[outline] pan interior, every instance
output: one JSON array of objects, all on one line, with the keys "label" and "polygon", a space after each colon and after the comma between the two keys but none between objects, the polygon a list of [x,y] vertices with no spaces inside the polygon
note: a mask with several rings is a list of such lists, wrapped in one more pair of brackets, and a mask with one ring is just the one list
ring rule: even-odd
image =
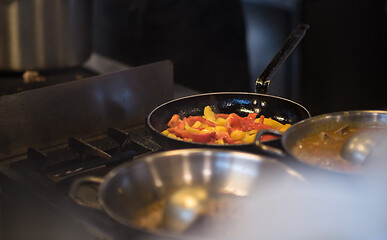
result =
[{"label": "pan interior", "polygon": [[380,128],[387,129],[387,111],[348,111],[346,112],[339,112],[326,114],[313,117],[302,121],[289,128],[282,139],[282,144],[286,151],[299,161],[306,163],[315,167],[328,169],[332,171],[343,172],[350,172],[353,170],[346,170],[330,168],[312,164],[305,159],[301,159],[296,156],[294,148],[298,146],[298,142],[302,139],[318,133],[331,131],[339,129],[345,126],[352,128]]},{"label": "pan interior", "polygon": [[295,145],[298,140],[316,133],[323,131],[327,131],[337,129],[346,125],[350,127],[360,127],[383,128],[387,128],[387,111],[349,111],[347,112],[340,112],[321,115],[306,119],[298,123],[288,130],[286,135],[284,136],[282,140],[284,148],[289,152],[291,152],[291,150]]},{"label": "pan interior", "polygon": [[[303,181],[302,177],[285,166],[274,160],[247,153],[219,150],[215,151],[208,149],[186,149],[180,150],[168,151],[148,156],[139,160],[134,163],[123,166],[105,181],[102,187],[101,199],[106,212],[118,221],[128,226],[145,230],[152,233],[165,234],[171,234],[161,227],[162,222],[153,222],[142,225],[147,218],[140,214],[152,214],[158,211],[157,208],[163,208],[168,195],[174,191],[186,186],[200,186],[207,190],[212,199],[222,200],[227,199],[228,206],[241,207],[248,196],[252,195],[254,191],[268,185],[268,181],[272,182],[274,177],[280,185],[276,186],[285,188],[289,184]],[[220,221],[215,223],[211,227],[221,227],[221,222],[229,219],[216,218]],[[153,220],[162,217],[162,210],[152,216]],[[192,233],[194,237],[198,233]]]},{"label": "pan interior", "polygon": [[204,107],[209,106],[212,108],[215,113],[235,113],[241,116],[246,116],[252,112],[272,118],[282,123],[288,123],[293,124],[310,116],[308,112],[305,108],[298,104],[289,100],[268,95],[259,94],[237,93],[223,93],[218,94],[204,94],[180,99],[172,101],[161,106],[154,110],[148,118],[148,125],[156,131],[161,132],[167,128],[167,124],[173,114],[177,114],[181,117],[196,116],[202,116],[203,114]]}]

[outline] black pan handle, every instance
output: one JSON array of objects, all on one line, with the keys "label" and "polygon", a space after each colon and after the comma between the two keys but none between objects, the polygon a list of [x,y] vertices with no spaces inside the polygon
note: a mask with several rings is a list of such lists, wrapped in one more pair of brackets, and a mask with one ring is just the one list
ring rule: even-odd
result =
[{"label": "black pan handle", "polygon": [[282,157],[286,156],[286,153],[282,150],[279,148],[274,147],[266,145],[267,144],[262,143],[261,138],[264,135],[268,135],[266,134],[278,136],[282,137],[283,133],[283,132],[277,130],[271,129],[262,129],[257,132],[255,139],[255,145],[257,149],[270,154]]},{"label": "black pan handle", "polygon": [[294,29],[282,46],[268,65],[256,81],[256,87],[255,91],[258,93],[266,94],[271,80],[283,64],[285,61],[305,35],[307,30],[308,30],[309,26],[308,24],[299,24],[296,29]]}]

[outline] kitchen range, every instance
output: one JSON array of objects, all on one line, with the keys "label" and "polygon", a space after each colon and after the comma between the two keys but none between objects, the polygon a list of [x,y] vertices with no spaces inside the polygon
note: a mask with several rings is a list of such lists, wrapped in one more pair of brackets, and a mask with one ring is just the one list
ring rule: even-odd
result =
[{"label": "kitchen range", "polygon": [[[74,204],[69,197],[69,185],[75,179],[86,174],[103,175],[113,167],[121,163],[148,153],[160,151],[161,147],[152,139],[144,125],[146,116],[156,106],[181,94],[194,93],[188,89],[173,85],[173,67],[171,61],[164,61],[138,67],[121,70],[126,67],[97,54],[83,67],[61,72],[49,72],[45,83],[52,86],[16,93],[23,87],[39,86],[39,83],[23,83],[21,74],[7,75],[1,86],[17,79],[20,86],[14,89],[15,94],[3,95],[1,99],[1,146],[1,231],[3,239],[117,239],[116,235],[128,237],[139,233],[127,228],[121,227],[103,213],[87,210]],[[96,200],[93,189],[85,189],[84,193],[86,198]],[[99,75],[96,70],[105,71],[122,70],[117,72]],[[87,78],[80,80],[74,77],[81,74]]]},{"label": "kitchen range", "polygon": [[[208,181],[208,172],[215,190],[228,195],[243,196],[258,186],[264,189],[285,176],[285,188],[293,189],[288,184],[289,180],[300,182],[310,181],[317,177],[346,189],[359,185],[362,178],[358,175],[322,170],[286,157],[277,156],[278,161],[270,159],[264,152],[281,145],[277,140],[262,149],[248,148],[249,152],[227,152],[231,149],[201,150],[165,151],[146,123],[147,115],[167,101],[172,103],[195,93],[191,90],[173,83],[173,64],[168,60],[131,68],[122,65],[96,54],[81,68],[76,68],[76,74],[82,73],[89,77],[79,79],[68,77],[47,75],[54,79],[68,79],[62,83],[13,94],[4,95],[0,98],[1,106],[1,161],[0,174],[1,234],[3,239],[171,239],[170,235],[159,234],[128,223],[117,215],[126,212],[125,208],[113,208],[122,202],[111,203],[109,196],[122,192],[122,188],[133,193],[127,195],[126,201],[142,202],[141,198],[152,196],[160,177],[162,184],[167,184],[170,178],[169,173],[186,176],[188,166],[192,174],[206,174],[198,180]],[[289,144],[288,136],[300,128],[310,129],[307,124],[313,124],[315,118],[311,118],[294,125],[283,143]],[[116,190],[106,187],[118,177],[123,185]],[[380,112],[377,119],[381,126],[386,124],[385,112]],[[207,164],[187,164],[188,160],[209,162],[211,167]],[[107,68],[106,73],[98,74],[98,69]],[[188,180],[174,180],[178,185]],[[277,201],[272,201],[272,206],[280,207]],[[133,174],[119,174],[130,170]],[[262,219],[255,219],[263,226]],[[89,184],[79,184],[80,181],[89,182]],[[271,183],[261,178],[266,176]],[[12,77],[22,79],[21,75]],[[280,153],[285,150],[280,146]],[[104,187],[98,186],[103,181]]]},{"label": "kitchen range", "polygon": [[[305,107],[288,99],[267,94],[269,82],[304,35],[309,25],[301,24],[293,31],[256,82],[256,93],[236,92],[217,92],[200,94],[175,82],[173,62],[167,60],[131,67],[95,53],[81,66],[69,60],[84,61],[90,50],[89,33],[82,31],[82,26],[69,21],[66,26],[87,35],[83,54],[66,44],[73,40],[56,39],[62,50],[45,55],[36,54],[31,62],[25,61],[17,44],[25,32],[11,24],[7,41],[3,41],[0,48],[10,50],[0,60],[0,132],[0,239],[166,239],[188,237],[195,239],[256,239],[258,235],[266,239],[308,239],[312,236],[333,239],[385,239],[387,219],[382,213],[387,195],[380,186],[386,176],[381,170],[386,164],[367,160],[369,155],[378,161],[385,152],[383,147],[385,134],[379,129],[387,129],[387,111],[346,111],[312,117]],[[54,43],[47,31],[36,31],[37,38],[23,43],[37,42],[36,48],[44,49],[42,42]],[[10,4],[8,17],[28,9],[29,5]],[[48,12],[50,2],[36,1],[35,13]],[[366,127],[378,130],[376,135],[357,134],[358,128],[370,130]],[[85,1],[80,9],[87,10],[79,16],[90,16],[90,5]],[[370,168],[376,172],[377,177],[367,178]],[[39,25],[39,18],[33,18],[39,30],[47,25]],[[270,141],[262,142],[263,135],[270,135]],[[372,152],[373,148],[383,151],[377,156]],[[58,23],[66,23],[58,14]]]}]

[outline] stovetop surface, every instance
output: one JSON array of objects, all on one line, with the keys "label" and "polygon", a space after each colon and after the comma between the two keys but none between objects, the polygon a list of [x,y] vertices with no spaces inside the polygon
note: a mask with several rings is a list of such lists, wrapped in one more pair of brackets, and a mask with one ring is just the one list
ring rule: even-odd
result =
[{"label": "stovetop surface", "polygon": [[100,169],[110,169],[115,166],[143,155],[143,154],[156,152],[162,150],[160,146],[152,137],[148,128],[144,126],[138,126],[127,130],[122,130],[115,128],[108,129],[108,133],[93,140],[84,140],[76,138],[70,138],[67,145],[58,148],[53,150],[38,150],[33,148],[29,148],[25,159],[10,163],[10,168],[15,169],[32,178],[36,175],[44,176],[47,180],[39,184],[46,185],[44,182],[60,183],[68,179],[72,179],[80,175],[91,174],[102,171]]},{"label": "stovetop surface", "polygon": [[[145,233],[122,225],[113,220],[103,211],[83,207],[76,204],[69,196],[69,190],[73,181],[78,178],[92,175],[103,176],[116,166],[124,162],[131,161],[146,154],[162,151],[161,147],[153,140],[148,129],[143,125],[131,122],[123,129],[118,129],[114,124],[103,134],[98,133],[97,136],[77,137],[69,137],[68,142],[43,148],[29,147],[25,154],[12,156],[12,160],[8,158],[0,160],[0,197],[1,209],[5,209],[4,213],[0,210],[0,238],[4,237],[1,232],[10,232],[5,236],[17,239],[84,239],[137,239],[147,237]],[[46,71],[37,72],[39,79],[26,79],[26,72],[13,73],[5,72],[0,72],[0,96],[11,95],[34,89],[65,83],[105,74],[112,73],[116,76],[127,77],[114,73],[119,71],[128,72],[130,67],[118,64],[102,57],[93,55],[90,61],[83,66],[64,70]],[[161,62],[145,68],[149,70],[140,77],[158,79],[163,82],[163,91],[172,83],[172,69],[169,63]],[[90,201],[97,201],[98,191],[96,187],[91,186],[82,189],[80,196]],[[187,89],[183,88],[185,94],[192,94]],[[159,97],[158,101],[163,101],[164,97]],[[129,81],[135,85],[137,81]]]},{"label": "stovetop surface", "polygon": [[[42,212],[48,211],[55,212],[58,216],[65,215],[64,219],[69,218],[72,223],[78,225],[81,230],[87,232],[86,236],[91,239],[145,239],[152,236],[148,233],[124,226],[112,219],[102,210],[96,210],[81,206],[75,203],[69,196],[70,187],[74,180],[87,176],[97,176],[102,177],[119,164],[133,160],[146,154],[162,151],[161,147],[154,141],[148,129],[144,126],[138,126],[129,130],[111,129],[107,135],[92,141],[77,140],[90,145],[90,146],[73,146],[70,142],[68,147],[45,151],[29,149],[25,159],[10,163],[9,168],[0,170],[1,178],[11,182],[11,184],[4,184],[3,192],[15,201],[28,201],[30,195],[38,201],[46,203],[51,210],[43,209]],[[78,197],[87,202],[97,202],[98,196],[98,187],[90,185],[80,189]],[[87,148],[91,146],[96,148],[112,156],[112,159],[105,159]],[[117,140],[117,132],[126,135],[127,139]],[[84,235],[75,232],[75,239]],[[40,161],[45,162],[43,166]]]},{"label": "stovetop surface", "polygon": [[[0,72],[0,96],[12,94],[30,90],[44,87],[63,83],[71,81],[78,80],[89,77],[99,75],[95,72],[87,69],[83,67],[73,67],[75,68],[53,70],[49,71],[35,71],[15,72]],[[27,77],[25,74],[29,72],[33,74],[38,74],[34,77]]]}]

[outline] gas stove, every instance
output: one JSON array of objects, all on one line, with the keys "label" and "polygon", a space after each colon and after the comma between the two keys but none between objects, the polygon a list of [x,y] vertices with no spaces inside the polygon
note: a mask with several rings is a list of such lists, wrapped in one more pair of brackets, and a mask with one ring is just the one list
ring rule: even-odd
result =
[{"label": "gas stove", "polygon": [[[163,150],[152,137],[145,125],[146,116],[153,108],[173,98],[196,93],[190,89],[173,84],[173,67],[171,61],[162,61],[136,67],[128,67],[95,55],[84,67],[73,69],[72,75],[82,72],[85,77],[81,79],[70,78],[69,71],[63,76],[51,76],[51,83],[43,86],[36,84],[37,89],[15,88],[14,94],[2,93],[0,113],[3,117],[0,126],[2,148],[0,152],[0,228],[0,239],[144,239],[148,237],[146,233],[119,224],[102,211],[86,208],[78,205],[69,196],[69,190],[73,181],[78,178],[89,175],[103,176],[116,166],[124,162],[132,161],[141,156]],[[97,187],[88,186],[80,190],[79,196],[85,201],[97,201]]]},{"label": "gas stove", "polygon": [[[147,129],[143,125],[126,130],[114,128],[109,128],[106,135],[96,139],[86,141],[78,138],[69,138],[67,147],[43,151],[33,148],[28,148],[26,158],[21,160],[11,162],[8,167],[3,166],[1,170],[2,196],[2,231],[5,239],[133,239],[146,238],[147,234],[121,225],[107,215],[103,211],[86,208],[78,205],[69,197],[69,191],[72,183],[75,179],[89,175],[98,176],[103,176],[108,172],[121,163],[132,161],[141,156],[163,150],[153,139]],[[79,191],[79,198],[88,202],[96,202],[98,197],[97,188],[92,186],[87,186]]]}]

